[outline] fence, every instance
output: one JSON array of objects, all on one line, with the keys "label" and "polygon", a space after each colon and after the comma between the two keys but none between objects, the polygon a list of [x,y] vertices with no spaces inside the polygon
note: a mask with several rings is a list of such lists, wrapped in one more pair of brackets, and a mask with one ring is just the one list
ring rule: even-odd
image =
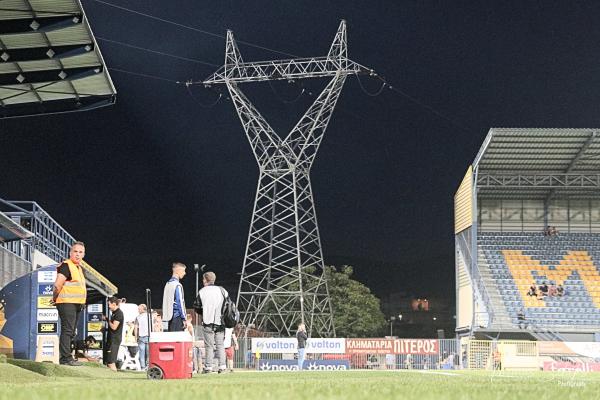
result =
[{"label": "fence", "polygon": [[[600,371],[600,342],[530,341],[518,340],[422,339],[402,339],[375,338],[371,339],[309,339],[304,368],[318,370],[425,370],[448,369],[498,370],[596,371]],[[290,371],[297,370],[296,342],[295,338],[253,338],[243,337],[238,339],[239,348],[234,354],[234,367],[238,369],[251,369],[263,371]]]},{"label": "fence", "polygon": [[466,367],[470,369],[517,370],[536,370],[540,369],[540,361],[538,349],[538,342],[534,341],[508,340],[497,341],[469,340],[467,346],[467,363]]},{"label": "fence", "polygon": [[[305,364],[305,368],[318,369],[364,369],[379,370],[410,369],[422,370],[433,369],[458,369],[460,361],[458,342],[454,339],[444,339],[440,340],[428,339],[336,339],[351,343],[358,341],[362,346],[350,349],[346,347],[345,351],[332,353],[307,351]],[[252,339],[247,337],[238,339],[239,348],[234,357],[234,366],[238,368],[267,370],[282,369],[294,369],[297,361],[295,350],[288,352],[257,352],[252,347]],[[286,339],[294,342],[296,339]],[[267,340],[273,338],[263,338]]]}]

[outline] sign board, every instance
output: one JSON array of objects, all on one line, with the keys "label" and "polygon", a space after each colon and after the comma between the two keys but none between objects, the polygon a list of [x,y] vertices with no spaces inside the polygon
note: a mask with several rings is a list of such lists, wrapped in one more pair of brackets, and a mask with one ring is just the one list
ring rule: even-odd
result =
[{"label": "sign board", "polygon": [[38,295],[41,296],[52,296],[53,294],[53,284],[47,283],[45,284],[39,284],[38,287]]},{"label": "sign board", "polygon": [[53,296],[38,296],[37,299],[37,305],[38,309],[43,308],[55,308],[55,307],[52,303],[51,305],[52,297]]},{"label": "sign board", "polygon": [[58,365],[59,357],[59,340],[58,336],[54,335],[37,335],[37,349],[36,354],[35,361],[39,362],[50,361]]},{"label": "sign board", "polygon": [[103,336],[102,332],[88,332],[88,336],[91,336],[98,341],[101,342],[103,341]]},{"label": "sign board", "polygon": [[543,365],[543,371],[576,371],[581,372],[596,371],[600,371],[600,363],[594,362],[567,362],[549,361],[545,361]]},{"label": "sign board", "polygon": [[[297,340],[294,338],[252,338],[252,352],[255,353],[258,351],[261,353],[297,353]],[[306,345],[306,353],[321,354],[342,354],[346,352],[345,339],[335,338],[309,338]]]},{"label": "sign board", "polygon": [[[306,360],[303,365],[303,370],[316,371],[344,371],[349,370],[349,360]],[[297,361],[293,360],[269,360],[261,359],[259,362],[259,371],[286,371],[284,372],[298,371]]]},{"label": "sign board", "polygon": [[350,354],[401,354],[424,355],[437,355],[439,350],[439,343],[437,339],[346,339],[346,351]]},{"label": "sign board", "polygon": [[102,314],[98,314],[97,313],[93,314],[88,314],[88,322],[102,322]]},{"label": "sign board", "polygon": [[40,334],[55,334],[57,333],[57,329],[58,323],[56,322],[38,322],[37,325],[37,333]]},{"label": "sign board", "polygon": [[102,322],[90,322],[87,324],[87,328],[88,332],[98,332],[102,330],[103,324]]},{"label": "sign board", "polygon": [[88,313],[102,313],[102,304],[91,304],[87,306],[87,309]]},{"label": "sign board", "polygon": [[59,317],[58,310],[54,308],[55,309],[38,309],[37,312],[37,321],[58,321]]},{"label": "sign board", "polygon": [[45,270],[47,271],[38,271],[37,274],[38,278],[38,282],[39,284],[46,283],[53,283],[55,282],[57,273],[56,270],[49,270],[51,271]]},{"label": "sign board", "polygon": [[101,350],[88,350],[87,353],[89,356],[90,357],[97,359],[101,359],[103,356],[103,351]]}]

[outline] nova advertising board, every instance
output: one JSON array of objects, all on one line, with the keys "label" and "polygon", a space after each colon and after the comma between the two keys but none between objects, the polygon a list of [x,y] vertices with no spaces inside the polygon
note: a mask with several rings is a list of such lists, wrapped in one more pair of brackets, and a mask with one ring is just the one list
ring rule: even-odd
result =
[{"label": "nova advertising board", "polygon": [[375,339],[346,339],[346,352],[349,354],[400,354],[423,355],[437,355],[439,351],[439,342],[435,339]]},{"label": "nova advertising board", "polygon": [[[303,365],[303,370],[316,371],[344,371],[349,370],[349,360],[306,360]],[[285,372],[298,371],[297,360],[269,360],[261,359],[259,362],[259,371],[283,371]]]},{"label": "nova advertising board", "polygon": [[44,283],[46,284],[38,284],[38,296],[52,296],[53,294],[53,284],[49,283]]},{"label": "nova advertising board", "polygon": [[102,314],[93,313],[95,314],[88,313],[87,318],[88,316],[88,322],[102,322]]},{"label": "nova advertising board", "polygon": [[[252,352],[269,353],[297,353],[297,340],[294,338],[252,338]],[[341,338],[309,338],[306,345],[306,353],[319,354],[342,354],[346,352],[345,339]]]}]

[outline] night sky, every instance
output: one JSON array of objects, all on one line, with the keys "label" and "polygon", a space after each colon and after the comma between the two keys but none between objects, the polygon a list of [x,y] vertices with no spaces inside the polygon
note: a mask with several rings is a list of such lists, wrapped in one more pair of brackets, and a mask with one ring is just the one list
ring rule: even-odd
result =
[{"label": "night sky", "polygon": [[[116,4],[219,35],[232,28],[238,40],[301,56],[325,56],[341,19],[348,20],[349,58],[373,69],[391,84],[377,97],[367,96],[380,90],[381,81],[367,76],[349,77],[312,169],[313,189],[326,264],[353,264],[356,276],[380,296],[403,290],[416,295],[441,296],[454,304],[453,194],[490,127],[600,127],[600,2],[505,1],[487,2],[403,1],[200,1],[107,0]],[[82,1],[94,33],[98,37],[209,63],[186,61],[98,40],[108,67],[158,77],[164,80],[110,71],[118,92],[116,105],[95,111],[0,121],[0,198],[36,201],[78,239],[87,243],[87,261],[120,287],[120,295],[142,302],[145,287],[151,287],[158,303],[173,260],[208,265],[227,289],[237,290],[259,171],[232,103],[224,98],[212,108],[219,95],[198,85],[191,88],[192,96],[177,81],[205,79],[224,62],[224,39],[112,8],[93,0]],[[326,81],[313,80],[290,84],[283,82],[248,84],[241,87],[276,130],[286,134],[309,105]],[[245,61],[286,58],[280,54],[238,44]],[[194,284],[193,269],[183,283],[191,299]]]}]

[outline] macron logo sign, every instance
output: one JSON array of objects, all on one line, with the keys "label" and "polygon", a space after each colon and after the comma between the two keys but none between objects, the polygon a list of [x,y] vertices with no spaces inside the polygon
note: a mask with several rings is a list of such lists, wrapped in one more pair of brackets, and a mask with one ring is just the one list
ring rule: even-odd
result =
[{"label": "macron logo sign", "polygon": [[[252,350],[255,354],[257,352],[264,353],[297,353],[297,340],[293,338],[252,338]],[[307,340],[306,353],[345,354],[345,339],[331,338],[311,338]]]}]

